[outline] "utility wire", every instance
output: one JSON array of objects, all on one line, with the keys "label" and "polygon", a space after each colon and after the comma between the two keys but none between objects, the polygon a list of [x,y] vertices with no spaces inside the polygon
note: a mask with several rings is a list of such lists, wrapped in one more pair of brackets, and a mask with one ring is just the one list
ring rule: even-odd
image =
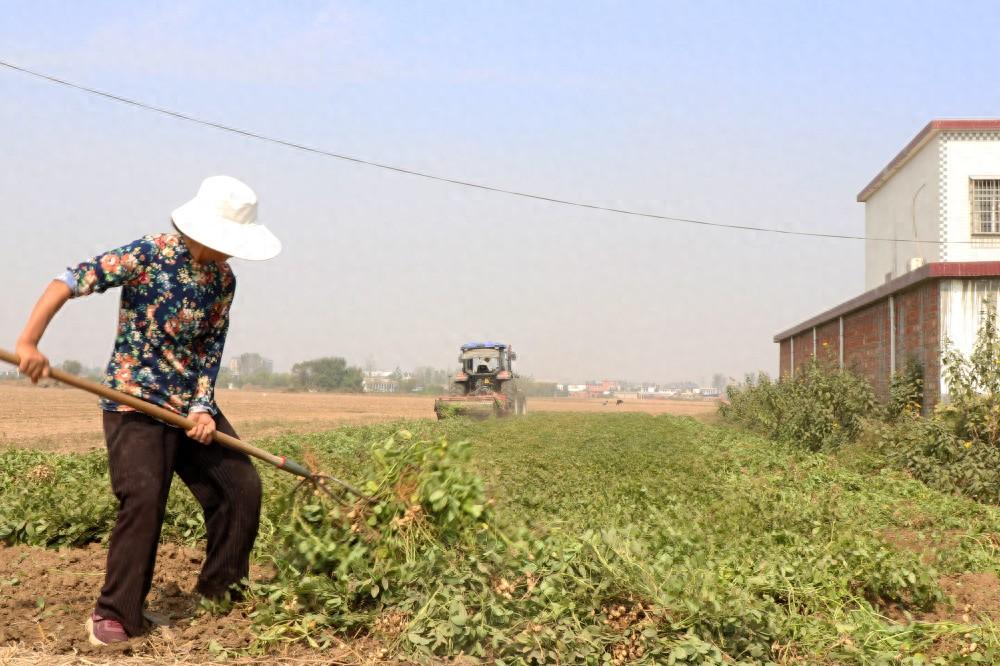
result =
[{"label": "utility wire", "polygon": [[435,181],[496,193],[555,204],[649,219],[718,228],[796,236],[833,239],[935,244],[966,243],[971,241],[925,241],[917,239],[898,239],[820,232],[799,231],[778,228],[713,222],[703,220],[665,215],[570,200],[520,191],[433,174],[338,153],[283,139],[277,138],[203,119],[115,94],[99,90],[0,60],[0,66],[53,83],[103,98],[199,125],[290,148],[354,163]]}]

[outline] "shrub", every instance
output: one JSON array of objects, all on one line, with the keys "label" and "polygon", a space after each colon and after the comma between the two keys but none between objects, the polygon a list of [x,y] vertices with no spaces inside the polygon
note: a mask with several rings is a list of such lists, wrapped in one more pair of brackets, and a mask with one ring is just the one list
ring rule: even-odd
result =
[{"label": "shrub", "polygon": [[922,411],[924,399],[924,372],[922,364],[916,359],[911,358],[907,362],[904,371],[895,373],[890,386],[890,396],[886,409],[889,419],[895,419],[905,412],[918,414]]},{"label": "shrub", "polygon": [[[890,461],[930,486],[947,492],[963,494],[982,502],[1000,504],[1000,341],[995,308],[989,306],[982,314],[982,323],[971,355],[966,357],[949,345],[943,357],[944,373],[949,385],[948,402],[938,405],[931,419],[920,418],[914,410],[902,410],[897,422],[878,429]],[[907,391],[905,380],[900,380],[897,392],[902,402]]]},{"label": "shrub", "polygon": [[947,422],[939,418],[926,419],[913,414],[906,414],[896,422],[879,429],[879,435],[890,463],[907,471],[930,487],[946,492],[965,495],[978,501],[993,504],[1000,504],[1000,448],[971,440],[963,440],[956,436]]},{"label": "shrub", "polygon": [[860,432],[866,419],[878,414],[879,410],[873,389],[864,379],[848,371],[830,371],[814,360],[792,377],[785,377],[775,382],[762,372],[756,379],[748,377],[745,386],[728,388],[729,404],[720,408],[722,415],[759,433],[777,440],[802,445],[811,450],[834,448],[854,440]]},{"label": "shrub", "polygon": [[948,402],[938,407],[936,417],[946,422],[958,438],[992,447],[1000,446],[1000,332],[997,327],[996,309],[990,305],[982,312],[982,321],[972,353],[967,358],[949,344],[943,356],[944,373],[948,384]]}]

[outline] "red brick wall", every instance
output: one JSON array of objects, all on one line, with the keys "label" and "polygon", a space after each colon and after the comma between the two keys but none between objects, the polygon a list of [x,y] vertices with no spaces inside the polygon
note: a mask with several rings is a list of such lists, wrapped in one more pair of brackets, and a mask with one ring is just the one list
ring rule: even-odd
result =
[{"label": "red brick wall", "polygon": [[[940,376],[940,293],[938,280],[916,284],[910,289],[892,294],[896,329],[896,372],[904,370],[908,359],[915,358],[924,368],[925,390],[925,405],[930,406],[939,400]],[[889,301],[887,297],[843,316],[844,330],[844,366],[869,380],[881,400],[888,400],[891,368]],[[835,318],[816,326],[816,350],[820,361],[832,367],[839,366],[840,334],[840,320]],[[813,328],[795,335],[794,364],[796,371],[813,358]],[[787,374],[791,366],[789,338],[780,341],[779,362],[781,375]]]},{"label": "red brick wall", "polygon": [[934,405],[940,397],[940,299],[939,282],[934,281],[918,286],[911,290],[895,295],[894,300],[896,323],[896,372],[903,372],[909,359],[917,359],[924,369],[925,405]]},{"label": "red brick wall", "polygon": [[878,396],[885,400],[888,396],[888,379],[890,362],[889,335],[889,321],[887,300],[880,300],[863,309],[844,316],[845,367],[867,378],[872,384]]},{"label": "red brick wall", "polygon": [[796,372],[811,361],[813,354],[813,337],[812,330],[810,329],[795,336],[794,341],[794,371]]},{"label": "red brick wall", "polygon": [[817,356],[819,360],[824,366],[835,369],[839,367],[839,353],[840,323],[838,318],[816,327],[817,341]]},{"label": "red brick wall", "polygon": [[789,374],[791,367],[791,342],[789,337],[779,342],[779,378]]}]

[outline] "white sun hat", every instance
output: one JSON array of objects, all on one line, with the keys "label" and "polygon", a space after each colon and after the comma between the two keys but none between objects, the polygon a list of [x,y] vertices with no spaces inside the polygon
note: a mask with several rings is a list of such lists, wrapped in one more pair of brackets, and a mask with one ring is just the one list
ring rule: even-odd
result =
[{"label": "white sun hat", "polygon": [[243,182],[233,177],[221,175],[207,178],[203,181],[196,196],[191,200],[172,212],[171,217],[177,229],[190,238],[210,248],[235,258],[250,260],[265,260],[276,256],[281,250],[281,242],[267,227],[257,222],[258,199],[254,191]]}]

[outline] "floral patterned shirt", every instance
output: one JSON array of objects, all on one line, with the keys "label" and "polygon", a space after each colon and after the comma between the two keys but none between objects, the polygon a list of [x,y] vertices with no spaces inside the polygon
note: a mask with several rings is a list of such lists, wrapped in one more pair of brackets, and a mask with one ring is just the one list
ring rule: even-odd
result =
[{"label": "floral patterned shirt", "polygon": [[[122,286],[117,335],[113,354],[107,368],[104,384],[111,388],[131,394],[181,414],[200,411],[216,414],[214,387],[220,364],[229,323],[229,311],[235,291],[235,277],[228,264],[194,262],[180,234],[159,234],[145,237],[125,246],[104,253],[67,271],[63,278],[75,297]],[[111,411],[130,411],[128,407],[102,399],[101,408]]]}]

